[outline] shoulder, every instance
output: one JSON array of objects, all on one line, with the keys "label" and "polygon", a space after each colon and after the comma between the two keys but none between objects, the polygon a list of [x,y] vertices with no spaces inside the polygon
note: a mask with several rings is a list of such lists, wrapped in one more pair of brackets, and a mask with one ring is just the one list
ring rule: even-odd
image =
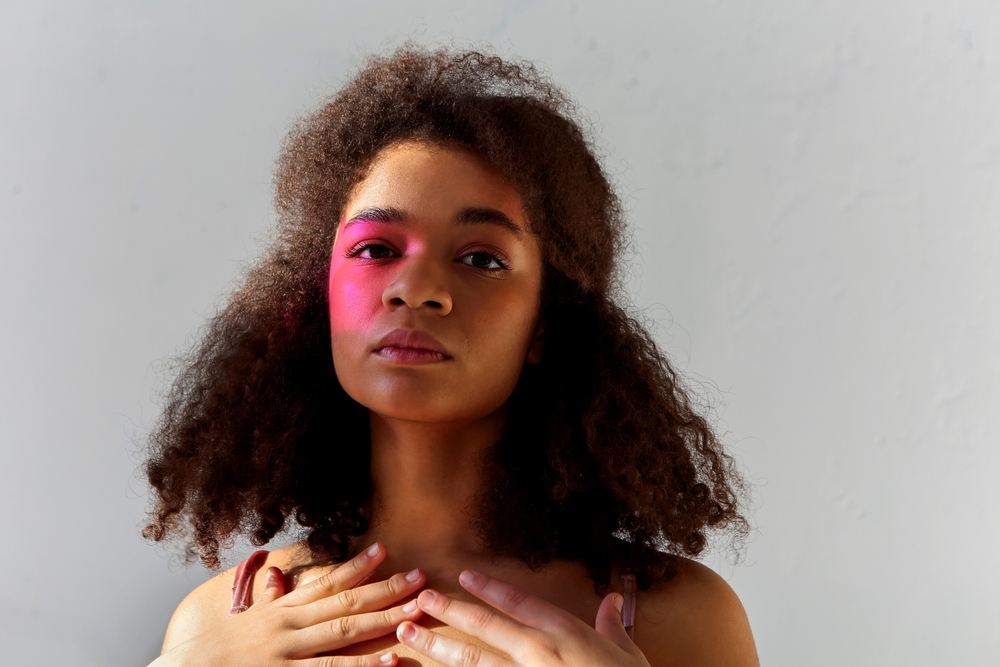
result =
[{"label": "shoulder", "polygon": [[[229,617],[236,568],[234,567],[215,576],[196,588],[183,599],[174,612],[168,625],[162,647],[162,653],[207,630]],[[263,572],[269,567],[278,567],[286,572],[297,565],[301,554],[290,547],[270,552],[258,572]],[[263,577],[257,576],[254,582],[254,596],[258,596],[263,590]]]},{"label": "shoulder", "polygon": [[228,615],[229,607],[227,603],[234,581],[235,567],[215,576],[196,588],[183,599],[174,612],[168,625],[162,647],[162,653],[205,631]]},{"label": "shoulder", "polygon": [[677,575],[663,586],[638,594],[635,630],[636,642],[653,667],[661,665],[674,667],[695,666],[757,667],[759,663],[747,615],[738,597],[726,581],[708,567],[687,559],[681,559]]}]

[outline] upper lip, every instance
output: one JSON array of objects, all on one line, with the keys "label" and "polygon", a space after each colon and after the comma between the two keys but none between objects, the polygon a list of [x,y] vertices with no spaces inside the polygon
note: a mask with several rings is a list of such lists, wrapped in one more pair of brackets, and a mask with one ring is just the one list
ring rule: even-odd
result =
[{"label": "upper lip", "polygon": [[400,328],[395,328],[382,337],[375,346],[374,352],[387,347],[395,347],[426,350],[439,353],[446,356],[450,356],[446,348],[430,334],[420,330]]}]

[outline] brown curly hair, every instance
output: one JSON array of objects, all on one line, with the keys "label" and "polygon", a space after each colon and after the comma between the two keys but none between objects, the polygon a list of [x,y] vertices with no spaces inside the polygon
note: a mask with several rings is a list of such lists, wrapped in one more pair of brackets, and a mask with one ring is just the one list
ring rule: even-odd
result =
[{"label": "brown curly hair", "polygon": [[370,58],[354,78],[316,112],[296,122],[284,143],[276,174],[277,229],[268,251],[252,268],[185,359],[150,438],[146,473],[156,495],[144,536],[157,542],[171,536],[186,539],[187,554],[214,568],[236,534],[263,546],[294,517],[317,561],[336,562],[349,558],[372,519],[368,411],[345,394],[334,373],[328,320],[327,275],[336,227],[350,192],[383,147],[409,138],[465,147],[481,155],[516,186],[544,257],[542,311],[546,324],[544,361],[526,366],[508,403],[507,431],[484,460],[485,492],[477,499],[479,540],[494,554],[517,557],[535,569],[557,558],[583,561],[599,591],[607,588],[613,565],[635,573],[642,589],[672,578],[678,554],[696,556],[704,550],[709,528],[744,535],[747,525],[740,512],[743,485],[708,423],[693,407],[676,374],[643,325],[624,306],[616,266],[626,241],[623,210],[578,120],[573,102],[531,64],[477,52],[431,51],[408,45],[387,56]]}]

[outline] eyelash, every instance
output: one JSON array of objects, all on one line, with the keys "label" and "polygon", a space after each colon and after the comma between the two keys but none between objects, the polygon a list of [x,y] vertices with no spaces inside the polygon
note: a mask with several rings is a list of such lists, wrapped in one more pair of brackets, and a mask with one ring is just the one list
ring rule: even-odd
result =
[{"label": "eyelash", "polygon": [[[495,268],[490,268],[478,267],[462,262],[471,268],[486,273],[494,273],[500,271],[509,271],[510,267],[507,261],[496,253],[482,250],[476,250],[463,255],[460,259],[477,255],[486,255],[499,266]],[[361,253],[368,249],[378,247],[385,248],[391,252],[396,253],[387,244],[376,241],[366,241],[360,243],[349,250],[346,255],[349,258],[359,258],[365,261],[379,261],[392,258],[367,258],[359,257]]]},{"label": "eyelash", "polygon": [[[370,248],[379,247],[385,248],[393,252],[395,252],[384,243],[373,241],[366,241],[358,244],[352,248],[346,253],[346,257],[351,258],[357,257],[364,251]],[[387,258],[372,258],[361,258],[362,260],[373,261],[379,261]]]}]

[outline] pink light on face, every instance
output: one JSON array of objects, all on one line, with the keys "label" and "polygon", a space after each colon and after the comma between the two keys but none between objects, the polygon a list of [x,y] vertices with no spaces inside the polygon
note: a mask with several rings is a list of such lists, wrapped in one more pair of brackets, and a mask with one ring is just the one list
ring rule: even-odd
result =
[{"label": "pink light on face", "polygon": [[381,297],[384,286],[378,272],[359,270],[350,266],[338,238],[331,259],[328,287],[331,332],[362,332],[368,329],[372,319],[382,307]]}]

